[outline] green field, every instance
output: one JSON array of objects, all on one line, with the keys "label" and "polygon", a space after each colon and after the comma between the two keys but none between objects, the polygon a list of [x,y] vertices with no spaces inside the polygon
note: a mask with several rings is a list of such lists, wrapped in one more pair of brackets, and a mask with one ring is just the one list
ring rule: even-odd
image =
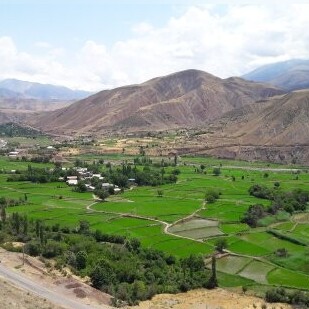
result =
[{"label": "green field", "polygon": [[[248,188],[256,182],[273,188],[275,181],[280,183],[280,190],[289,190],[298,188],[309,189],[309,174],[303,171],[298,174],[298,180],[292,171],[283,171],[275,170],[286,167],[274,164],[228,161],[209,158],[183,157],[179,166],[180,173],[177,183],[159,187],[163,192],[162,197],[157,196],[158,187],[135,187],[117,196],[111,196],[104,202],[95,202],[91,193],[78,193],[62,182],[40,184],[27,182],[6,182],[7,178],[11,170],[24,170],[28,168],[28,162],[12,161],[5,157],[0,157],[0,197],[21,199],[27,194],[27,204],[8,208],[9,213],[20,212],[34,219],[42,219],[51,224],[59,223],[61,226],[76,227],[80,220],[87,220],[92,228],[106,233],[117,234],[138,238],[143,246],[164,251],[180,258],[194,254],[202,254],[206,257],[212,255],[217,239],[226,239],[227,249],[233,254],[219,259],[217,264],[221,286],[237,286],[256,283],[309,289],[309,248],[272,235],[266,231],[271,229],[298,239],[307,240],[309,236],[309,213],[299,213],[292,216],[286,213],[279,217],[264,218],[262,226],[254,229],[240,222],[249,205],[260,203],[267,207],[271,202],[248,195]],[[217,202],[205,204],[204,200],[206,189],[217,189],[221,194]],[[133,160],[132,155],[105,155],[104,160]],[[72,163],[75,159],[98,160],[102,156],[87,154],[69,158]],[[275,256],[275,251],[283,248],[287,250],[289,256],[281,257]],[[212,171],[213,167],[221,165],[221,176],[213,176]],[[34,167],[51,168],[53,164],[30,164]],[[202,173],[195,171],[202,163],[206,170]],[[265,168],[272,168],[265,177]],[[173,169],[167,166],[166,171]]]}]

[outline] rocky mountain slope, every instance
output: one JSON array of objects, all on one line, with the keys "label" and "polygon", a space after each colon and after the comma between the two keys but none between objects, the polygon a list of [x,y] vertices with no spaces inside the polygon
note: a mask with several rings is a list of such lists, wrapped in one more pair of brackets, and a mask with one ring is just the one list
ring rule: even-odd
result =
[{"label": "rocky mountain slope", "polygon": [[255,70],[244,75],[243,78],[249,80],[260,82],[266,82],[286,90],[288,91],[309,88],[309,60],[304,60],[294,59],[292,60],[275,63],[263,66]]},{"label": "rocky mountain slope", "polygon": [[204,128],[204,133],[195,137],[195,143],[199,146],[194,149],[192,147],[192,152],[208,154],[228,158],[235,158],[247,160],[259,160],[283,163],[296,163],[309,164],[309,90],[302,90],[275,97],[265,102],[252,104],[240,109],[236,109],[224,115],[214,123]]},{"label": "rocky mountain slope", "polygon": [[60,110],[37,117],[31,121],[33,125],[45,131],[70,134],[92,132],[103,132],[107,130],[113,130],[119,132],[172,129],[187,126],[197,126],[214,119],[229,111],[275,95],[283,93],[283,91],[273,86],[247,81],[240,78],[221,79],[202,71],[194,70],[188,70],[153,79],[142,84],[122,87],[111,90],[105,90]]}]

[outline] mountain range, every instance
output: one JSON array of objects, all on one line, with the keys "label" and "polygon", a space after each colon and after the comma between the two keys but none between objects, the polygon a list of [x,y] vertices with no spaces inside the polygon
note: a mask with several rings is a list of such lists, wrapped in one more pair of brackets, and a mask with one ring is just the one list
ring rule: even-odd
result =
[{"label": "mountain range", "polygon": [[[253,159],[269,161],[309,163],[309,89],[309,60],[292,60],[260,67],[242,78],[234,77],[223,79],[199,70],[187,70],[156,78],[140,84],[126,86],[99,92],[62,108],[51,111],[32,114],[26,113],[17,114],[19,99],[9,100],[5,111],[0,110],[0,121],[18,121],[19,117],[23,122],[43,131],[55,134],[73,135],[90,134],[99,135],[108,133],[125,134],[129,132],[147,132],[182,129],[195,131],[194,138],[188,139],[184,136],[182,144],[176,147],[179,153],[191,152],[249,160]],[[15,93],[25,95],[27,87],[20,83],[20,88],[1,88],[0,93],[4,101]],[[35,99],[28,98],[29,102],[29,106],[36,103]]]},{"label": "mountain range", "polygon": [[187,70],[166,76],[153,79],[141,84],[122,87],[111,90],[105,90],[64,108],[36,117],[33,121],[32,125],[49,132],[70,134],[79,133],[100,133],[110,130],[119,132],[164,130],[201,125],[210,120],[220,117],[227,112],[284,92],[273,86],[249,81],[239,78],[222,79],[202,71],[194,70]]},{"label": "mountain range", "polygon": [[287,61],[274,63],[270,64],[257,68],[257,69],[242,76],[245,79],[260,82],[266,82],[283,89],[287,91],[297,90],[302,89],[309,88],[309,60],[292,59]]},{"label": "mountain range", "polygon": [[6,79],[0,82],[0,97],[16,99],[31,99],[47,101],[55,100],[56,101],[62,101],[79,100],[84,98],[90,95],[92,93],[86,91],[78,90],[73,90],[65,87],[52,85],[48,84],[43,84],[25,81],[14,79]]}]

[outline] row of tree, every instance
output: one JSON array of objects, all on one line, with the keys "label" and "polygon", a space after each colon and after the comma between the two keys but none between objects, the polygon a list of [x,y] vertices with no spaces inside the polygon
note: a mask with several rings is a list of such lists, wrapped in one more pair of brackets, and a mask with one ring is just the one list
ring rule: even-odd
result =
[{"label": "row of tree", "polygon": [[242,222],[246,223],[252,227],[256,227],[259,220],[266,216],[274,215],[278,213],[278,211],[284,211],[291,214],[296,211],[306,211],[309,198],[309,192],[301,189],[297,189],[290,191],[286,192],[278,189],[279,186],[275,186],[274,188],[269,188],[265,186],[256,184],[249,188],[249,194],[258,198],[270,200],[271,204],[267,207],[265,207],[261,204],[251,205],[246,212],[242,218]]},{"label": "row of tree", "polygon": [[25,242],[25,252],[36,257],[40,254],[43,258],[55,258],[57,267],[61,268],[65,266],[70,267],[73,272],[82,276],[89,276],[92,284],[96,288],[114,295],[114,304],[135,304],[140,300],[145,300],[158,293],[174,293],[202,287],[211,288],[217,286],[215,258],[212,263],[212,271],[205,268],[204,257],[200,255],[191,255],[185,258],[179,259],[174,256],[152,249],[143,248],[138,240],[119,235],[109,235],[99,230],[91,231],[89,223],[81,220],[75,228],[61,227],[57,224],[51,226],[45,225],[43,221],[30,219],[24,215],[14,213],[1,221],[0,242],[5,243],[16,240]]}]

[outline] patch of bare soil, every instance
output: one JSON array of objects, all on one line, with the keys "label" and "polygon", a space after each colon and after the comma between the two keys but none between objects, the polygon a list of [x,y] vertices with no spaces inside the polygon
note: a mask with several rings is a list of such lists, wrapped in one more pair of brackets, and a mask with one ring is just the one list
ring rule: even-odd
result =
[{"label": "patch of bare soil", "polygon": [[30,293],[22,290],[10,284],[6,281],[0,279],[0,308],[15,309],[62,309],[64,308],[53,304],[47,300]]},{"label": "patch of bare soil", "polygon": [[[94,309],[99,308],[110,303],[111,296],[95,289],[88,285],[87,280],[83,280],[71,274],[68,269],[64,270],[61,272],[53,268],[50,262],[45,263],[36,258],[25,255],[24,265],[21,253],[9,252],[0,247],[0,258],[1,264],[8,268],[13,269],[21,274],[45,287],[58,293],[60,297],[63,295],[76,301],[91,305]],[[0,300],[0,309],[4,308],[11,309],[16,307],[5,306],[1,306],[1,298]],[[13,297],[11,302],[15,301],[18,297]],[[44,308],[46,307],[29,307],[30,308]],[[15,308],[29,308],[27,307],[17,307]],[[7,297],[1,296],[0,297],[6,298]],[[55,307],[50,307],[52,309]]]},{"label": "patch of bare soil", "polygon": [[271,309],[292,309],[291,306],[284,304],[267,304],[263,299],[233,292],[221,289],[209,290],[201,289],[179,294],[163,294],[154,296],[152,300],[141,302],[139,306],[131,307],[127,307],[127,309],[199,309],[260,309],[264,308]]}]

